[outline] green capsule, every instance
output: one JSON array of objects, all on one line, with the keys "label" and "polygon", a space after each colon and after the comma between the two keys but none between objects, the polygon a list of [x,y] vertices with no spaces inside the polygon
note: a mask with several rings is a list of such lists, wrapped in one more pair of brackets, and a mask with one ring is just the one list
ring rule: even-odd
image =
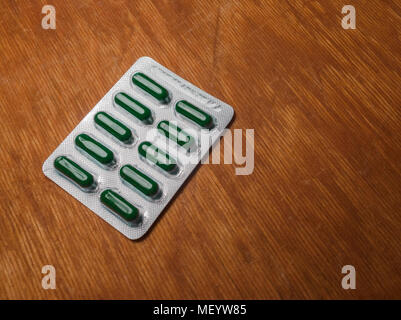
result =
[{"label": "green capsule", "polygon": [[88,135],[86,134],[79,134],[75,139],[76,146],[80,148],[90,156],[99,162],[104,165],[110,166],[110,165],[114,164],[115,160],[114,159],[114,155],[112,151]]},{"label": "green capsule", "polygon": [[76,183],[83,188],[89,188],[95,185],[93,175],[86,171],[73,161],[69,159],[65,156],[58,156],[54,161],[54,167],[60,172],[64,175],[72,180]]},{"label": "green capsule", "polygon": [[134,167],[130,165],[124,165],[120,170],[120,176],[128,183],[134,187],[145,195],[149,197],[154,197],[158,194],[159,188],[157,183],[149,177]]},{"label": "green capsule", "polygon": [[122,92],[120,92],[116,94],[114,98],[114,102],[132,115],[140,121],[144,123],[145,124],[149,124],[153,123],[152,114],[149,108],[145,106],[144,105],[127,94]]},{"label": "green capsule", "polygon": [[170,99],[168,91],[163,87],[143,73],[138,72],[133,75],[132,80],[134,84],[155,98],[161,103],[162,103],[166,104],[170,102]]},{"label": "green capsule", "polygon": [[140,144],[138,148],[140,155],[156,165],[165,171],[171,174],[175,174],[178,168],[175,160],[172,158],[165,152],[161,150],[151,143],[146,141]]},{"label": "green capsule", "polygon": [[120,195],[114,191],[109,189],[106,189],[101,193],[100,198],[101,202],[107,207],[111,210],[116,213],[124,219],[129,222],[136,222],[139,217],[139,210]]},{"label": "green capsule", "polygon": [[132,142],[132,133],[130,129],[120,122],[108,114],[104,112],[99,112],[95,115],[94,119],[95,123],[101,127],[116,138],[122,142],[128,144]]},{"label": "green capsule", "polygon": [[180,146],[185,148],[188,149],[193,145],[194,141],[193,137],[188,134],[180,128],[166,120],[160,121],[157,127],[159,131],[160,132],[168,138],[174,141]]},{"label": "green capsule", "polygon": [[210,129],[212,129],[214,126],[213,120],[211,116],[192,104],[187,101],[183,100],[177,102],[175,108],[177,113],[178,113],[185,117],[194,122],[203,128]]}]

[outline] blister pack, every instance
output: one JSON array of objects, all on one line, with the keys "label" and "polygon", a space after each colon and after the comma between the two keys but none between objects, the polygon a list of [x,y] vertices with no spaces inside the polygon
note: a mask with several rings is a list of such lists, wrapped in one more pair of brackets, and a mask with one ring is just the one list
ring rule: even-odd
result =
[{"label": "blister pack", "polygon": [[138,239],[144,235],[211,147],[220,137],[231,120],[234,112],[232,107],[199,89],[148,57],[141,57],[136,62],[98,103],[45,161],[43,167],[44,174],[62,188],[130,239]]}]

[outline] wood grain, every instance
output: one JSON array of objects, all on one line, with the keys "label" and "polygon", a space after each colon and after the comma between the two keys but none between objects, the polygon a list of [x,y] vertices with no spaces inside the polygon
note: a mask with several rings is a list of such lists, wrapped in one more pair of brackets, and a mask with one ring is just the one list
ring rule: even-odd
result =
[{"label": "wood grain", "polygon": [[[343,1],[270,0],[258,1],[148,1],[50,1],[57,11],[57,30],[41,29],[41,9],[48,1],[19,1],[3,0],[0,9],[0,100],[2,168],[0,182],[0,299],[174,298],[179,299],[278,299],[401,298],[401,171],[401,3],[395,0]],[[235,176],[236,165],[202,165],[143,241],[131,242],[45,177],[40,169],[45,159],[132,64],[143,55],[151,57],[204,90],[234,106],[236,116],[230,128],[255,129],[255,167],[252,175]],[[341,6],[354,3],[357,13],[357,30],[344,30],[341,26]],[[355,265],[358,289],[345,291],[341,286],[341,267],[347,264]],[[57,290],[43,290],[41,268],[47,264],[55,265],[57,272]]]}]

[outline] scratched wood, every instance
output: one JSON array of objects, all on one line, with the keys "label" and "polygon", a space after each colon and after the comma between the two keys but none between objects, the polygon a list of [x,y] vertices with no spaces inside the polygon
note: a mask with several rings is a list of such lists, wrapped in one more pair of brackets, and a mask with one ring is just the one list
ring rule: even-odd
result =
[{"label": "scratched wood", "polygon": [[[155,1],[50,1],[56,8],[56,30],[43,30],[41,8],[47,1],[3,1],[0,10],[0,100],[2,169],[0,183],[0,299],[157,298],[259,299],[332,298],[401,298],[401,261],[400,256],[401,208],[401,2],[386,0],[348,1],[357,7],[357,30],[344,30],[341,26],[343,1],[272,1]],[[201,88],[234,106],[236,115],[230,129],[255,129],[255,165],[253,173],[247,176],[235,176],[236,164],[202,165],[143,241],[131,242],[45,177],[41,172],[42,163],[96,103],[137,59],[144,55],[149,56]],[[345,291],[341,286],[341,267],[348,264],[356,267],[358,289]],[[55,265],[57,290],[43,290],[41,268],[47,264]]]}]

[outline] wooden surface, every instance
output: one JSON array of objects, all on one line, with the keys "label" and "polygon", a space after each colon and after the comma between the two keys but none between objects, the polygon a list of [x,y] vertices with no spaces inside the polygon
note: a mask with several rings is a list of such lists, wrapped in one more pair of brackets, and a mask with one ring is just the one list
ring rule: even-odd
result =
[{"label": "wooden surface", "polygon": [[[203,1],[51,1],[57,11],[57,30],[41,29],[42,7],[47,1],[3,1],[0,8],[0,99],[2,168],[0,183],[0,298],[63,298],[67,299],[94,298],[179,298],[287,299],[300,298],[401,298],[400,240],[401,230],[401,89],[401,2],[393,0],[343,1],[328,0],[322,1]],[[149,56],[204,90],[234,106],[236,116],[230,128],[255,129],[255,170],[250,176],[235,176],[236,165],[203,165],[143,240],[131,242],[45,177],[41,169],[43,162],[106,92],[138,58]],[[344,30],[341,26],[341,6],[353,3],[357,12],[357,30]],[[348,264],[356,267],[357,290],[344,291],[341,286],[341,267]],[[43,290],[41,268],[47,264],[54,265],[57,271],[57,290]]]}]

